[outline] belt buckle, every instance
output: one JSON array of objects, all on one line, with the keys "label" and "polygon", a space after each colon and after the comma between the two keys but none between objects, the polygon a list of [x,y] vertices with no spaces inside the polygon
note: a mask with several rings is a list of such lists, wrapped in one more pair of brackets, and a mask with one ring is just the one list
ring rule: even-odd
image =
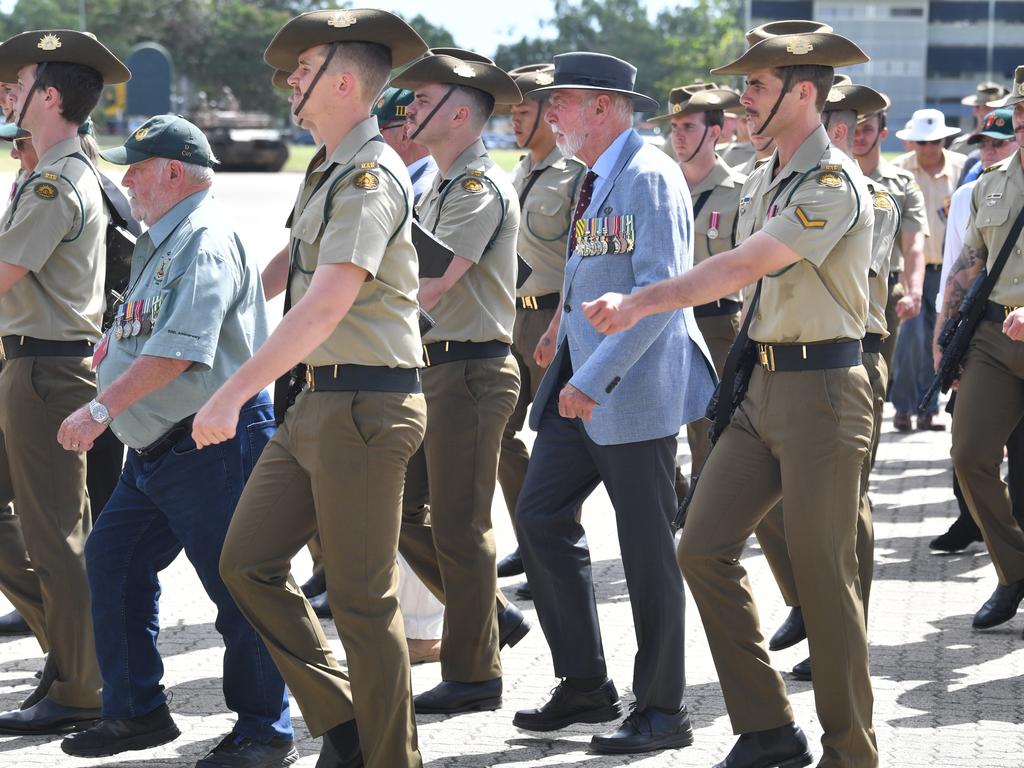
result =
[{"label": "belt buckle", "polygon": [[523,306],[528,309],[535,310],[537,309],[537,298],[533,296],[524,296],[522,299]]},{"label": "belt buckle", "polygon": [[313,370],[312,366],[308,365],[305,368],[305,377],[307,388],[311,391],[315,391],[315,382],[313,374]]},{"label": "belt buckle", "polygon": [[761,366],[770,372],[775,372],[775,362],[773,346],[769,344],[758,344],[758,352]]},{"label": "belt buckle", "polygon": [[1004,308],[1004,318],[1008,318],[1010,314],[1021,307],[1009,306],[1004,305],[1003,310]]}]

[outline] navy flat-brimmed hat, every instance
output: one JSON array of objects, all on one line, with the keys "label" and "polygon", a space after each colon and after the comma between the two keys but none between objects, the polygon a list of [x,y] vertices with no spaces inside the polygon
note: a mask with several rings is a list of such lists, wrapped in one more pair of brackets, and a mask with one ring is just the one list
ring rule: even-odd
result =
[{"label": "navy flat-brimmed hat", "polygon": [[530,94],[538,94],[544,91],[565,90],[589,90],[618,93],[628,96],[632,99],[635,109],[642,112],[653,111],[659,108],[659,101],[634,90],[637,70],[632,64],[610,55],[591,52],[573,52],[554,56],[554,82],[550,85],[532,90]]}]

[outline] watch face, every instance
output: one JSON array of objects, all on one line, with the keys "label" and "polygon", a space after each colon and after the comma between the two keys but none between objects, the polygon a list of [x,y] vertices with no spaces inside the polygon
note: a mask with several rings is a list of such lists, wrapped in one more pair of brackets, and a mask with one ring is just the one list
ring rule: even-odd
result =
[{"label": "watch face", "polygon": [[111,420],[109,414],[108,409],[101,403],[94,401],[89,405],[90,414],[95,421],[106,424]]}]

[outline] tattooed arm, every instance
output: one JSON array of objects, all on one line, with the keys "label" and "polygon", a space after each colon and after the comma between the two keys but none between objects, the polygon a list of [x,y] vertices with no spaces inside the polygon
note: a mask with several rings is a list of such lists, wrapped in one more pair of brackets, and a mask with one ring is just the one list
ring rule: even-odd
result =
[{"label": "tattooed arm", "polygon": [[987,248],[976,248],[965,244],[960,255],[951,268],[947,280],[943,302],[936,319],[933,341],[933,354],[936,368],[941,358],[941,352],[938,345],[938,340],[942,330],[948,320],[954,316],[967,293],[985,265],[987,257]]}]

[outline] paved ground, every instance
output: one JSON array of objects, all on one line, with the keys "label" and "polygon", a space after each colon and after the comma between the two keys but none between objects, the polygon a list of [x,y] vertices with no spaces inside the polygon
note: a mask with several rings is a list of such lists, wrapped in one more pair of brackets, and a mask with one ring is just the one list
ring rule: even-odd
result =
[{"label": "paved ground", "polygon": [[[876,726],[883,765],[898,768],[917,766],[1007,768],[1024,766],[1024,619],[982,634],[970,629],[970,617],[995,587],[995,575],[980,544],[958,556],[933,556],[926,544],[955,517],[946,433],[893,433],[888,419],[872,484],[876,529],[876,572],[870,626]],[[543,739],[517,730],[510,723],[515,709],[539,705],[553,685],[549,653],[538,629],[504,655],[505,705],[501,711],[449,717],[420,717],[420,742],[426,765],[435,768],[606,766],[709,766],[723,757],[733,739],[699,617],[691,604],[687,610],[688,701],[697,734],[693,748],[651,756],[610,758],[587,753],[587,741],[598,728],[576,727]],[[166,666],[165,683],[173,695],[172,709],[184,735],[161,749],[89,762],[66,757],[52,738],[0,739],[0,766],[117,766],[121,768],[192,765],[232,726],[220,692],[221,643],[213,627],[214,613],[187,561],[180,558],[165,572],[160,643]],[[604,637],[612,675],[627,701],[635,644],[610,505],[601,488],[587,503],[585,517],[594,559]],[[264,261],[284,243],[282,205],[294,195],[295,176],[224,175],[218,183],[220,195],[238,221],[248,247]],[[34,685],[33,673],[41,664],[40,650],[32,638],[0,642],[0,710],[15,707]],[[787,612],[754,541],[745,557],[767,632],[772,631]],[[820,736],[810,683],[788,683],[797,718],[815,744]],[[303,768],[315,766],[319,743],[308,738],[299,712],[293,707]],[[514,544],[507,515],[499,498],[493,507],[500,552]],[[414,690],[423,691],[440,680],[437,664],[414,668]],[[779,669],[788,669],[807,652],[804,645],[773,656]],[[295,564],[295,576],[302,581],[310,569],[305,554]],[[344,657],[332,623],[324,623],[340,657]],[[517,580],[506,581],[510,598]],[[519,603],[530,616],[531,604]]]}]

